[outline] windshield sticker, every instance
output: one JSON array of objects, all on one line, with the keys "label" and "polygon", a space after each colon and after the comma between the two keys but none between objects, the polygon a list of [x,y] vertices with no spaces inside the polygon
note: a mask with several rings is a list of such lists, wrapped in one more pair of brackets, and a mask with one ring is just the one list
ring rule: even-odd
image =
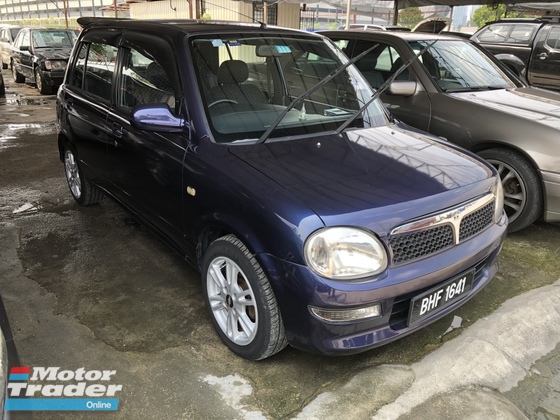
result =
[{"label": "windshield sticker", "polygon": [[211,40],[213,46],[215,47],[219,47],[224,45],[223,41],[220,39],[215,39]]}]

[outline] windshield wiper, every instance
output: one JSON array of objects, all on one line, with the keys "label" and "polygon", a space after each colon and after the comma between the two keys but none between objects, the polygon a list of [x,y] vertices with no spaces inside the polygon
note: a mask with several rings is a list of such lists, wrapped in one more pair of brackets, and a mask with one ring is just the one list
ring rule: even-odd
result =
[{"label": "windshield wiper", "polygon": [[435,40],[421,50],[415,55],[405,62],[392,76],[387,79],[364,105],[347,119],[334,133],[338,134],[343,131],[349,125],[374,101],[383,93],[396,78],[400,74],[407,68],[425,52],[435,44],[438,40]]},{"label": "windshield wiper", "polygon": [[447,93],[470,92],[473,91],[482,91],[495,90],[506,89],[509,87],[501,86],[468,86],[470,87],[466,87],[447,89],[444,91]]},{"label": "windshield wiper", "polygon": [[312,87],[300,95],[289,104],[279,115],[265,132],[261,136],[256,143],[257,144],[265,142],[271,133],[279,124],[289,111],[311,94],[337,76],[341,73],[348,67],[376,48],[379,44],[377,43],[353,58],[332,72],[325,78],[320,81]]}]

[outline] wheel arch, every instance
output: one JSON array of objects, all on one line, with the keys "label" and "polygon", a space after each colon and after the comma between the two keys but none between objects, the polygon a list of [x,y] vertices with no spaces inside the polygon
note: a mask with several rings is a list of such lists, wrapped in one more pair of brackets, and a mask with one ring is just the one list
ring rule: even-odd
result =
[{"label": "wheel arch", "polygon": [[203,225],[198,228],[196,238],[197,238],[196,249],[196,264],[201,271],[205,253],[211,243],[217,239],[231,234],[239,239],[254,256],[263,250],[263,244],[259,237],[250,226],[235,217],[222,214],[212,214],[212,220],[207,220]]},{"label": "wheel arch", "polygon": [[498,141],[494,141],[491,140],[478,143],[470,149],[474,153],[478,154],[482,151],[492,149],[504,149],[518,154],[526,160],[530,165],[542,183],[542,177],[538,166],[536,162],[531,155],[524,150],[516,146],[509,143],[505,143]]}]

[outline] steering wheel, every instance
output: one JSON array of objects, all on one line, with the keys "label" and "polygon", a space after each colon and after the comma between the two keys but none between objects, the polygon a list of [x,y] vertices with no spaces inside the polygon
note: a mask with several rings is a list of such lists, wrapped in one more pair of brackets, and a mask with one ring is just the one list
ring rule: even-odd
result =
[{"label": "steering wheel", "polygon": [[238,102],[234,100],[230,99],[220,99],[213,102],[208,105],[208,108],[210,108],[216,105],[223,103],[227,103],[238,104]]}]

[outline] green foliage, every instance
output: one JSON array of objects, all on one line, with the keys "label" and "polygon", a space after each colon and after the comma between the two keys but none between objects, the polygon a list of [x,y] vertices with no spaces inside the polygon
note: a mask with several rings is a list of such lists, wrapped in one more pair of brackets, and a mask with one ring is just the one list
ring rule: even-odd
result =
[{"label": "green foliage", "polygon": [[506,4],[498,4],[500,5],[492,6],[484,5],[475,10],[472,20],[478,27],[482,27],[488,22],[497,20],[503,17],[505,13],[506,9]]},{"label": "green foliage", "polygon": [[416,25],[416,24],[423,19],[423,15],[418,7],[412,7],[410,8],[406,8],[399,11],[398,20],[398,24],[404,26],[408,27],[412,27]]},{"label": "green foliage", "polygon": [[[506,8],[506,4],[498,4],[500,5],[492,6],[486,5],[476,9],[473,15],[473,21],[478,27],[482,27],[488,22],[494,21],[505,17]],[[533,18],[539,16],[534,14],[521,12],[508,12],[507,18]]]}]

